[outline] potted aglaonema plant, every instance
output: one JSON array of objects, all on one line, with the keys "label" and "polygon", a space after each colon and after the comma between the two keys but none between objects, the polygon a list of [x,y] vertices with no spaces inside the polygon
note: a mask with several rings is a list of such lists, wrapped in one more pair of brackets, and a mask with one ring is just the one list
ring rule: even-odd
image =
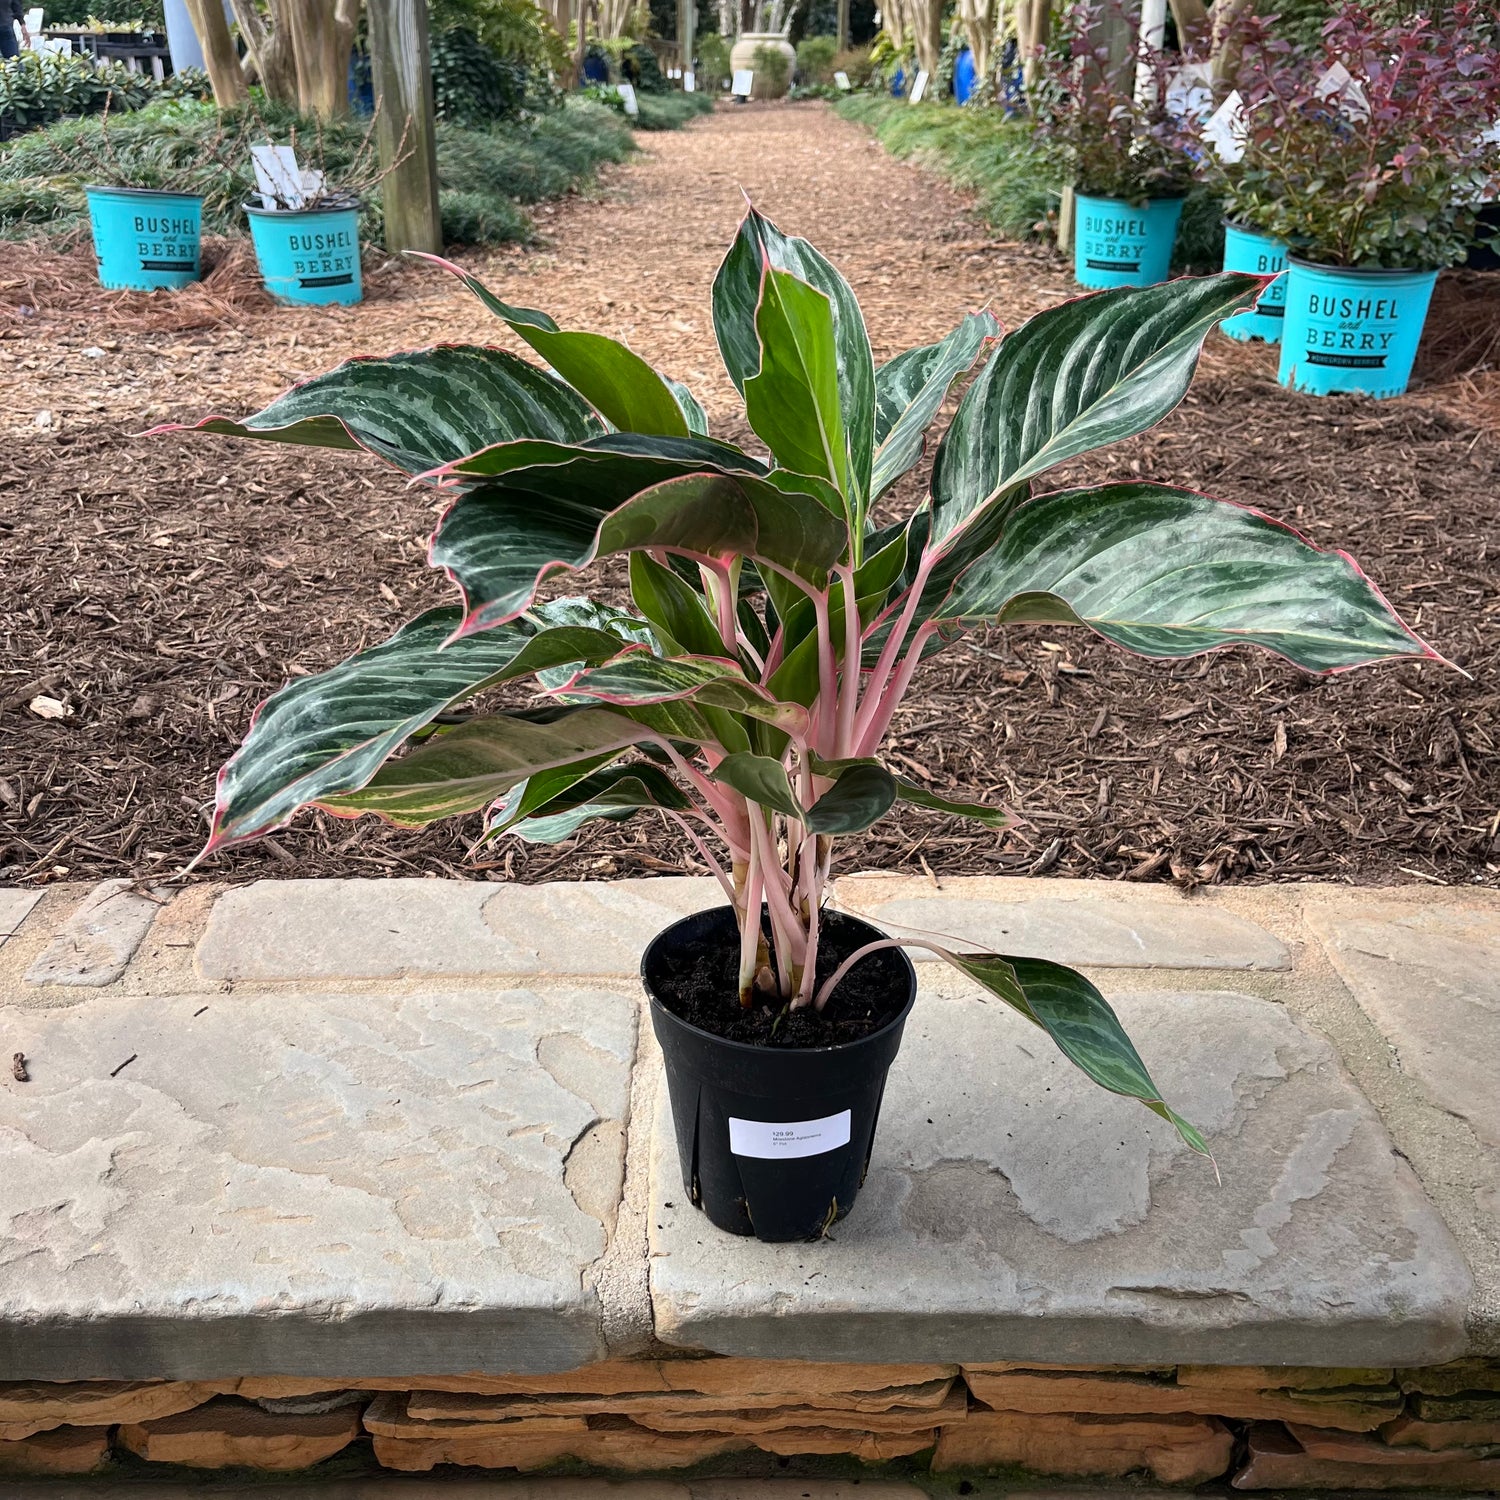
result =
[{"label": "potted aglaonema plant", "polygon": [[[1254,510],[1140,479],[1045,490],[1052,467],[1151,427],[1183,398],[1208,330],[1251,303],[1265,279],[1227,274],[1087,297],[1043,312],[1006,337],[987,313],[966,315],[947,337],[876,366],[853,291],[814,247],[750,212],[713,282],[714,323],[722,356],[769,461],[709,435],[700,403],[621,344],[503,301],[458,267],[450,267],[543,363],[487,347],[449,346],[345,363],[242,421],[210,417],[191,430],[369,451],[449,492],[428,558],[458,585],[459,603],[423,613],[388,640],[273,695],[220,775],[208,853],[280,827],[309,804],[344,817],[370,812],[404,827],[484,811],[488,836],[563,841],[587,822],[651,811],[677,830],[720,882],[725,904],[667,927],[647,947],[642,970],[664,1054],[686,1192],[720,1228],[776,1241],[817,1236],[852,1207],[868,1161],[883,1085],[917,989],[901,941],[825,904],[838,844],[904,802],[999,829],[1003,811],[917,786],[884,763],[881,746],[923,660],[980,624],[1082,625],[1140,654],[1173,659],[1237,644],[1261,644],[1313,672],[1431,654],[1352,562]],[[1102,1087],[1139,1099],[1199,1152],[1207,1143],[1164,1099],[1103,995],[1086,977],[1060,964],[920,941],[1051,1039]],[[979,365],[936,452],[929,496],[914,512],[876,525],[873,510],[915,464],[951,385]],[[630,603],[539,596],[541,583],[627,558]],[[526,677],[537,691],[529,706],[464,711],[479,691]]]},{"label": "potted aglaonema plant", "polygon": [[1466,258],[1474,240],[1476,209],[1500,179],[1500,43],[1492,13],[1470,0],[1461,0],[1439,18],[1419,11],[1389,21],[1347,4],[1324,27],[1321,45],[1308,53],[1286,49],[1263,23],[1250,22],[1237,85],[1242,99],[1245,162],[1235,196],[1236,212],[1261,234],[1290,247],[1279,377],[1283,385],[1318,395],[1355,391],[1383,398],[1406,390],[1438,272]]},{"label": "potted aglaonema plant", "polygon": [[[1194,173],[1181,124],[1169,105],[1173,71],[1180,60],[1147,43],[1124,12],[1087,3],[1070,7],[1059,49],[1044,55],[1031,95],[1038,143],[1075,191],[1073,246],[1075,280],[1087,289],[1151,285],[1168,277],[1184,200]],[[1131,48],[1117,50],[1111,43],[1115,34],[1129,35]]]}]

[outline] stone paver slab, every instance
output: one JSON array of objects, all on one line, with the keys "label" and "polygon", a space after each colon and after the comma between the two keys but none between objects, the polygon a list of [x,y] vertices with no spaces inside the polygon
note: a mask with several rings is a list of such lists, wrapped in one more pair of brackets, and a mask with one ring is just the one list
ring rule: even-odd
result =
[{"label": "stone paver slab", "polygon": [[647,940],[677,917],[723,901],[721,890],[711,878],[669,877],[613,882],[561,882],[531,885],[415,879],[269,880],[226,892],[215,904],[196,959],[204,978],[249,981],[330,980],[428,975],[634,975]]},{"label": "stone paver slab", "polygon": [[1224,1181],[1140,1105],[1096,1089],[1041,1036],[1003,1006],[922,994],[889,1081],[869,1176],[855,1209],[824,1244],[765,1245],[716,1232],[685,1200],[664,1100],[654,1141],[651,1278],[657,1335],[668,1342],[751,1356],[1104,1364],[1224,1363],[1374,1365],[1437,1363],[1460,1352],[1470,1279],[1451,1236],[1327,1043],[1274,1003],[1232,993],[1146,992],[1116,996],[1116,1006],[1167,1098],[1202,1129],[1216,1152]]},{"label": "stone paver slab", "polygon": [[0,888],[0,946],[17,933],[22,923],[41,897],[41,891],[10,887]]},{"label": "stone paver slab", "polygon": [[[1117,886],[1085,880],[1009,880],[993,877],[944,877],[940,893],[922,879],[874,875],[846,877],[836,883],[837,904],[896,934],[909,928],[963,939],[991,951],[1095,967],[1272,970],[1289,969],[1292,959],[1285,945],[1265,928],[1202,897],[1189,898],[1162,888]],[[933,954],[913,949],[912,959],[938,961]]]},{"label": "stone paver slab", "polygon": [[128,878],[108,880],[95,887],[57,931],[49,945],[28,970],[25,978],[31,984],[94,988],[111,984],[122,975],[166,899],[145,894]]},{"label": "stone paver slab", "polygon": [[1414,1076],[1435,1104],[1466,1120],[1485,1144],[1500,1153],[1500,949],[1500,907],[1429,902],[1420,905],[1367,899],[1309,907],[1306,922],[1362,1008],[1395,1049],[1402,1071]]},{"label": "stone paver slab", "polygon": [[181,996],[99,1001],[85,1007],[12,1013],[6,1035],[27,1054],[33,1082],[0,1094],[0,1380],[330,1376],[564,1369],[603,1356],[591,1270],[603,1253],[619,1196],[636,1008],[629,994],[582,988],[539,995],[523,990],[361,995]]}]

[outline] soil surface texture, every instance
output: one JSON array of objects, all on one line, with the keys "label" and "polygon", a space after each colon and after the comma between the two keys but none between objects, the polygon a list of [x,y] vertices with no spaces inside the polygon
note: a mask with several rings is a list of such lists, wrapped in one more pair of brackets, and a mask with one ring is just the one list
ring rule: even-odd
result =
[{"label": "soil surface texture", "polygon": [[[1402,664],[1315,679],[1267,654],[1242,649],[1169,665],[1135,659],[1080,630],[1026,628],[971,634],[920,672],[887,750],[893,768],[945,794],[1005,803],[1016,820],[999,834],[909,807],[843,845],[838,866],[950,873],[1035,872],[1183,882],[1315,878],[1371,883],[1495,881],[1500,871],[1500,757],[1496,757],[1500,442],[1474,384],[1451,373],[1397,401],[1298,398],[1275,385],[1273,352],[1214,336],[1187,402],[1160,428],[1073,466],[1057,480],[1142,476],[1247,502],[1358,558],[1404,617],[1454,665]],[[215,770],[237,745],[257,704],[291,677],[321,670],[452,593],[423,562],[433,494],[368,458],[210,437],[138,435],[156,423],[254,411],[286,386],[347,358],[446,341],[517,344],[458,284],[435,268],[390,262],[370,277],[375,296],[359,309],[274,309],[230,253],[210,290],[185,303],[89,287],[86,258],[12,253],[0,280],[0,374],[6,393],[0,461],[0,881],[172,875],[202,846]],[[811,238],[849,277],[864,306],[878,360],[945,334],[967,309],[989,304],[1007,325],[1074,293],[1064,264],[1048,250],[994,242],[961,197],[816,103],[725,109],[681,132],[643,137],[641,154],[586,195],[541,208],[542,246],[465,258],[506,299],[624,339],[704,400],[716,435],[751,440],[713,342],[709,283],[749,196],[781,226]],[[199,877],[429,874],[528,881],[702,870],[696,855],[653,816],[594,828],[558,848],[508,843],[471,853],[478,817],[415,833],[310,814],[277,835],[204,862]],[[1464,304],[1493,319],[1500,277],[1463,284]],[[915,505],[926,469],[902,484],[896,507]]]}]

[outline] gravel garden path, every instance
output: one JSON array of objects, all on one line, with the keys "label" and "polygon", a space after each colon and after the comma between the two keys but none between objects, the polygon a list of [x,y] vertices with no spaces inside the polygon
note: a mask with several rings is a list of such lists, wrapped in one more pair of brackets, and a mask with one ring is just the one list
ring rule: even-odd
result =
[{"label": "gravel garden path", "polygon": [[[508,341],[480,306],[438,272],[392,263],[374,272],[363,307],[302,313],[271,308],[232,255],[201,292],[171,303],[91,287],[84,259],[41,256],[0,273],[0,425],[7,433],[0,461],[0,881],[171,873],[198,848],[215,767],[233,750],[256,703],[290,676],[320,669],[447,594],[421,562],[430,499],[373,462],[206,438],[133,437],[154,422],[245,412],[341,358],[443,341]],[[1494,677],[1500,610],[1493,557],[1500,445],[1453,386],[1392,403],[1292,398],[1274,385],[1270,355],[1214,339],[1193,395],[1166,425],[1068,476],[1140,473],[1250,502],[1359,557],[1405,616],[1470,676],[1417,664],[1315,681],[1267,656],[1233,653],[1167,667],[1134,661],[1081,634],[1027,630],[968,639],[921,677],[891,754],[909,775],[1011,804],[1023,821],[999,836],[907,809],[850,847],[847,864],[935,873],[1049,872],[1185,882],[1300,877],[1378,882],[1495,880],[1500,868],[1500,726]],[[464,258],[508,299],[624,339],[701,396],[718,434],[747,438],[713,343],[708,286],[749,194],[773,219],[815,241],[849,276],[865,307],[878,359],[944,334],[967,308],[989,303],[1008,324],[1071,293],[1061,261],[1037,248],[995,243],[958,196],[819,105],[729,107],[682,132],[642,138],[643,152],[590,193],[539,209],[540,247]],[[464,873],[475,821],[416,835],[307,817],[295,829],[215,862],[214,876]],[[658,826],[641,818],[555,850],[517,846],[479,859],[490,879],[643,874],[696,868]],[[30,706],[39,696],[63,705],[64,717],[43,717]]]}]

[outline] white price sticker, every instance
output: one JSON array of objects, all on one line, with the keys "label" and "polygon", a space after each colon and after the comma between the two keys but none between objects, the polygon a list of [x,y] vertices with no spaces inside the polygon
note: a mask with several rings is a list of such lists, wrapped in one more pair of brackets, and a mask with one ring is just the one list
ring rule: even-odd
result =
[{"label": "white price sticker", "polygon": [[834,1115],[803,1122],[761,1122],[729,1117],[731,1151],[734,1155],[764,1159],[792,1159],[819,1155],[847,1145],[851,1137],[851,1111],[847,1109]]}]

